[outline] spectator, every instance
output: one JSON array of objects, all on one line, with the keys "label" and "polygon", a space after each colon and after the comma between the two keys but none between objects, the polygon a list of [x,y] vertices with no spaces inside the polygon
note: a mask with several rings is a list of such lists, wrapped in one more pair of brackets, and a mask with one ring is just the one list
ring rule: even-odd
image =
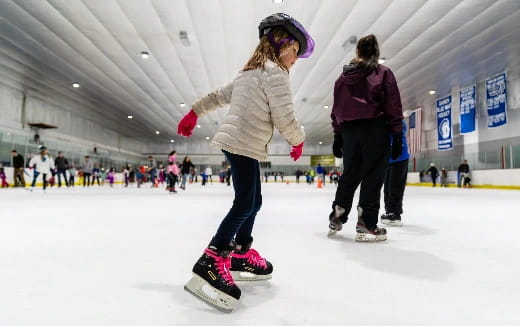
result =
[{"label": "spectator", "polygon": [[212,183],[212,169],[209,165],[205,170],[206,177],[209,179],[210,183]]},{"label": "spectator", "polygon": [[436,187],[436,182],[438,175],[439,177],[439,172],[437,168],[436,168],[434,163],[433,162],[430,164],[430,168],[426,171],[426,174],[430,174],[431,179],[433,184],[433,187]]},{"label": "spectator", "polygon": [[318,165],[316,168],[316,174],[318,177],[318,178],[322,180],[323,184],[324,187],[325,183],[325,178],[324,169],[319,162]]},{"label": "spectator", "polygon": [[444,168],[441,169],[440,186],[443,187],[448,187],[448,173],[446,169]]},{"label": "spectator", "polygon": [[18,186],[25,187],[24,172],[24,157],[15,150],[12,150],[11,155],[12,153],[12,166],[14,169],[14,186],[16,187]]},{"label": "spectator", "polygon": [[469,174],[470,170],[468,163],[467,165],[467,160],[464,160],[463,163],[460,164],[457,171],[457,185],[459,189],[461,186],[461,182],[463,178],[463,174]]},{"label": "spectator", "polygon": [[149,165],[148,166],[148,173],[149,173],[152,185],[150,186],[153,188],[155,184],[155,180],[157,171],[157,164],[155,159],[150,155],[151,156],[148,156]]},{"label": "spectator", "polygon": [[69,187],[69,184],[67,178],[66,172],[69,166],[68,160],[64,157],[63,153],[61,151],[59,152],[58,153],[58,157],[56,157],[55,161],[55,165],[57,170],[58,182],[58,187],[61,187],[61,176],[63,176],[66,186]]},{"label": "spectator", "polygon": [[[83,173],[83,187],[92,185],[91,184],[91,177],[94,167],[93,162],[91,161],[89,156],[88,155],[84,157],[84,161],[82,169]],[[93,180],[92,183],[93,185]]]},{"label": "spectator", "polygon": [[70,166],[69,171],[68,169],[69,176],[69,180],[68,185],[72,187],[74,187],[75,181],[75,177],[77,173],[77,172],[74,166]]}]

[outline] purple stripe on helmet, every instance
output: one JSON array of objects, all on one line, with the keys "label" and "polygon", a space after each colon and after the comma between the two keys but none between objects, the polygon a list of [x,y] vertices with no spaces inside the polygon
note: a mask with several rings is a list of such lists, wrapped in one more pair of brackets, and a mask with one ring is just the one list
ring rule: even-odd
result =
[{"label": "purple stripe on helmet", "polygon": [[274,47],[276,56],[278,56],[280,55],[280,51],[283,45],[288,42],[296,40],[292,37],[287,37],[277,42],[276,42],[274,38],[274,34],[271,32],[270,32],[267,34],[270,44]]},{"label": "purple stripe on helmet", "polygon": [[304,35],[307,44],[306,51],[297,57],[302,58],[307,58],[311,56],[314,50],[315,44],[314,40],[312,38],[306,30],[299,22],[294,19],[291,18],[291,21],[296,28]]}]

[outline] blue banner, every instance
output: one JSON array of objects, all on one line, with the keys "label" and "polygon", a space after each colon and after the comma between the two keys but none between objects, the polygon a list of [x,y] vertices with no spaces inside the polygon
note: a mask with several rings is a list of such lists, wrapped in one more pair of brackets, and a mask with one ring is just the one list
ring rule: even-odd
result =
[{"label": "blue banner", "polygon": [[447,96],[436,101],[437,108],[438,136],[438,150],[448,150],[452,148],[452,135],[451,126],[452,128],[451,119],[452,101],[451,96]]},{"label": "blue banner", "polygon": [[507,103],[506,80],[506,74],[504,73],[493,78],[486,80],[487,107],[488,115],[488,128],[497,127],[503,125],[507,123]]},{"label": "blue banner", "polygon": [[467,133],[475,131],[476,111],[476,86],[474,85],[460,90],[460,133]]}]

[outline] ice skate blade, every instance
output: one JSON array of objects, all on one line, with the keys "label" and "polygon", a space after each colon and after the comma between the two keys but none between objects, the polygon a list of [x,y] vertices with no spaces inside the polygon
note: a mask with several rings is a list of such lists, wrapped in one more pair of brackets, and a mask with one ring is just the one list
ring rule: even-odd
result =
[{"label": "ice skate blade", "polygon": [[238,302],[238,300],[214,288],[207,282],[199,276],[194,273],[190,280],[184,287],[184,289],[192,294],[199,299],[220,311],[228,313],[232,311],[235,306]]},{"label": "ice skate blade", "polygon": [[272,274],[262,275],[260,275],[248,272],[242,271],[231,271],[234,281],[258,281],[267,280],[272,278]]},{"label": "ice skate blade", "polygon": [[382,219],[381,222],[386,225],[391,226],[403,226],[402,221],[398,220],[394,220]]},{"label": "ice skate blade", "polygon": [[337,230],[329,229],[328,232],[327,236],[329,237],[334,236],[337,232]]},{"label": "ice skate blade", "polygon": [[365,233],[357,233],[356,235],[356,239],[354,239],[358,242],[372,242],[385,241],[387,240],[387,236],[386,235],[382,235],[376,236],[371,234]]}]

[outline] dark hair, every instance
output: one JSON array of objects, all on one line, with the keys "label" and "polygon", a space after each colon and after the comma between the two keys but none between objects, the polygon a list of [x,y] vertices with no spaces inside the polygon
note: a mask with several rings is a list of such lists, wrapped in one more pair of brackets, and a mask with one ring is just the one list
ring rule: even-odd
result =
[{"label": "dark hair", "polygon": [[10,152],[15,153],[16,153],[18,152],[14,149]]},{"label": "dark hair", "polygon": [[380,53],[379,48],[378,42],[376,36],[372,34],[370,34],[359,39],[356,47],[359,59],[362,59],[358,63],[366,68],[372,69],[376,69],[379,65],[378,61]]},{"label": "dark hair", "polygon": [[169,155],[170,156],[176,154],[176,150],[172,150]]}]

